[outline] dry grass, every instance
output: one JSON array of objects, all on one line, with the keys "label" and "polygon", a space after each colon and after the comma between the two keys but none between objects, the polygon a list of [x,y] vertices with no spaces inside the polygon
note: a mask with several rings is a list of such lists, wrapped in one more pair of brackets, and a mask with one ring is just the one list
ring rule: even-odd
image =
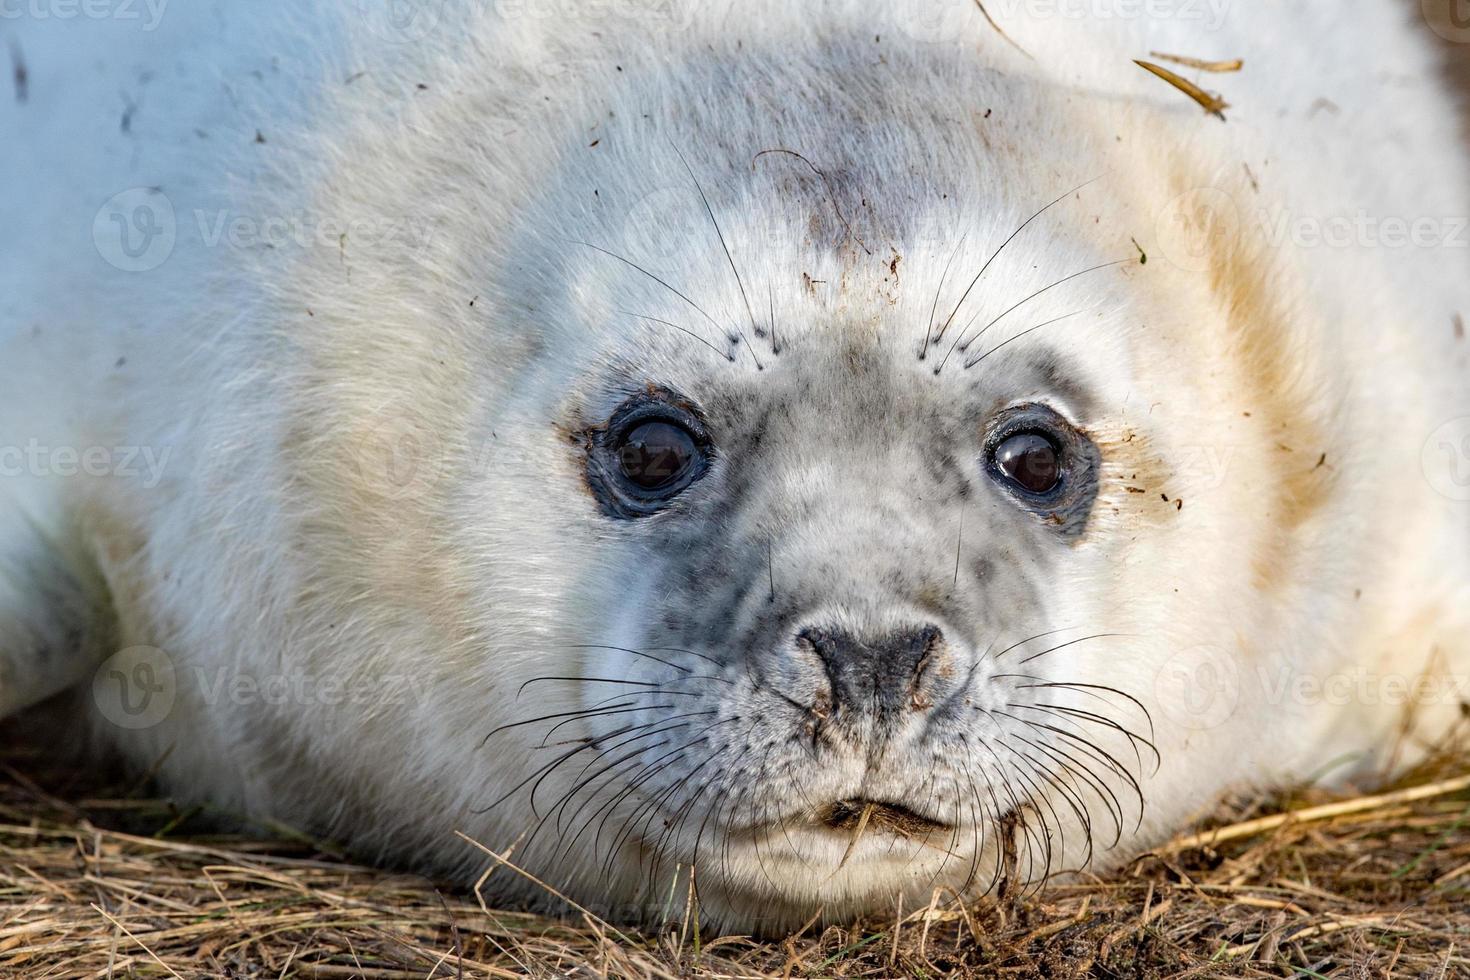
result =
[{"label": "dry grass", "polygon": [[212,836],[195,829],[195,819],[126,785],[100,786],[85,774],[48,765],[40,751],[20,745],[15,726],[0,729],[0,834],[0,977],[27,980],[85,977],[418,978],[551,976],[681,977],[685,976],[1148,977],[1470,977],[1470,758],[1443,761],[1414,773],[1387,795],[1341,802],[1317,794],[1241,803],[1211,821],[1225,830],[1182,839],[1111,878],[1060,885],[1015,904],[959,907],[939,895],[931,906],[857,926],[814,929],[776,944],[696,935],[681,926],[663,935],[623,933],[595,921],[564,921],[483,907],[475,897],[414,877],[355,866],[310,841]]}]

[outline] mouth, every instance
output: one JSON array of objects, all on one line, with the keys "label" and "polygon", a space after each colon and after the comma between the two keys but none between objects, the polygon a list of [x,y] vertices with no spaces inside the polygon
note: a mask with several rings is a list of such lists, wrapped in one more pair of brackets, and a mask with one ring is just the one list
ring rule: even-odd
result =
[{"label": "mouth", "polygon": [[815,822],[821,826],[844,835],[855,836],[864,831],[886,834],[913,839],[923,839],[935,834],[953,831],[953,826],[925,816],[899,804],[863,798],[856,798],[831,803],[819,809],[815,815]]}]

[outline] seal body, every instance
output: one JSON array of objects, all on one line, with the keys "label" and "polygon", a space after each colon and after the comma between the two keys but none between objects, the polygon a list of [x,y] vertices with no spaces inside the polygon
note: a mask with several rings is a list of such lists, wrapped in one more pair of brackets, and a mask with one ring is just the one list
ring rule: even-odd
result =
[{"label": "seal body", "polygon": [[[0,110],[20,172],[1,199],[17,257],[4,270],[0,514],[0,709],[12,711],[75,688],[74,721],[191,800],[344,838],[360,852],[474,881],[495,853],[600,915],[654,919],[688,886],[711,925],[765,930],[929,900],[936,887],[974,894],[1124,860],[1182,828],[1225,793],[1290,779],[1372,779],[1450,737],[1465,710],[1470,406],[1464,327],[1469,174],[1422,26],[1396,4],[1374,3],[1347,20],[1329,3],[1228,11],[1180,1],[1130,17],[950,6],[739,2],[688,5],[423,5],[414,20],[285,13],[270,22],[197,4],[127,36],[85,24],[19,24],[28,92]],[[1133,63],[1168,64],[1231,102],[1222,121]],[[1153,53],[1245,61],[1240,72],[1205,74]],[[506,899],[545,897],[529,879],[501,869],[491,881]]]}]

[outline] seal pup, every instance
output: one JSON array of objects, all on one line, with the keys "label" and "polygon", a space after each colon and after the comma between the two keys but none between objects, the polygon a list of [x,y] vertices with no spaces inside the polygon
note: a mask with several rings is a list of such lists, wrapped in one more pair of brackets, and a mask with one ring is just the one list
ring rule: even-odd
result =
[{"label": "seal pup", "polygon": [[[74,688],[69,717],[186,798],[335,836],[366,855],[475,881],[495,852],[601,916],[655,919],[691,885],[712,928],[767,931],[929,901],[936,887],[974,896],[1125,860],[1179,830],[1226,792],[1290,779],[1367,779],[1446,737],[1463,709],[1469,552],[1460,454],[1470,394],[1455,316],[1464,309],[1467,172],[1419,25],[1394,3],[1213,10],[1180,0],[1130,18],[960,5],[739,2],[681,5],[419,5],[410,21],[382,20],[371,2],[342,14],[175,9],[151,33],[32,21],[12,27],[29,66],[29,95],[0,118],[21,168],[0,200],[23,251],[5,272],[0,432],[0,708],[9,712]],[[1243,72],[1198,78],[1225,94],[1224,123],[1135,65],[1157,53],[1247,60]],[[501,900],[546,898],[528,879],[502,868],[490,881]],[[1395,85],[1367,80],[1362,64],[1384,65]],[[1396,248],[1391,221],[1421,237]]]}]

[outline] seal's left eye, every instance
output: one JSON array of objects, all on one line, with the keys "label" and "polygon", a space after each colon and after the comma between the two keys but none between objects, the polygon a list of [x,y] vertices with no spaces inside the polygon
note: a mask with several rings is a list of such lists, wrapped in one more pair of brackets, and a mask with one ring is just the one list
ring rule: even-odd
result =
[{"label": "seal's left eye", "polygon": [[1024,432],[1006,438],[994,451],[994,464],[1003,476],[1016,486],[1030,494],[1040,495],[1048,493],[1060,483],[1062,475],[1062,463],[1061,452],[1052,440],[1037,432]]},{"label": "seal's left eye", "polygon": [[634,486],[646,492],[655,492],[673,487],[681,483],[695,463],[698,450],[694,437],[681,426],[662,420],[644,422],[627,432],[618,448],[618,462],[621,475]]}]

